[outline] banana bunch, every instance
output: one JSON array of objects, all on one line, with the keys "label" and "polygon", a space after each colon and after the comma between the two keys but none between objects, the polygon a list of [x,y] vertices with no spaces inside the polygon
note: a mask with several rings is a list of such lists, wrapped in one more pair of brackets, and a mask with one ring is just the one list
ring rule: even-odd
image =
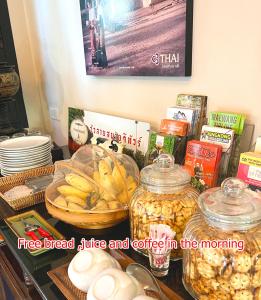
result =
[{"label": "banana bunch", "polygon": [[86,208],[87,202],[87,196],[96,188],[90,182],[81,176],[72,173],[66,175],[65,178],[67,185],[62,185],[58,187],[57,186],[57,190],[60,194],[54,201],[55,204],[62,207],[74,210],[81,210]]},{"label": "banana bunch", "polygon": [[118,162],[112,167],[111,159],[107,158],[99,161],[97,166],[97,170],[93,172],[92,179],[98,184],[96,185],[81,176],[73,173],[67,174],[65,177],[66,184],[56,187],[60,195],[53,201],[56,205],[67,209],[76,210],[107,210],[120,208],[126,205],[133,194],[137,186],[136,182],[132,176],[127,176],[127,172],[124,166]]},{"label": "banana bunch", "polygon": [[131,197],[135,190],[137,186],[136,182],[132,176],[127,176],[127,172],[124,166],[119,163],[112,168],[110,163],[105,159],[100,161],[98,167],[98,171],[93,172],[93,179],[100,184],[103,189],[100,192],[100,197],[109,203],[111,207],[120,206],[114,201],[117,201],[125,205]]}]

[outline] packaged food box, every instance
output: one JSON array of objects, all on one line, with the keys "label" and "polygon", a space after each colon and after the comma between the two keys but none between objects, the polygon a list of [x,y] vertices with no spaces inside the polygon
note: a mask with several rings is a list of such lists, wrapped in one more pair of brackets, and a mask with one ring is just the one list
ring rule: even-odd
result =
[{"label": "packaged food box", "polygon": [[236,134],[241,135],[243,131],[246,117],[244,114],[229,113],[223,112],[211,112],[209,117],[208,124],[211,126],[221,127],[226,128],[233,129]]},{"label": "packaged food box", "polygon": [[206,124],[207,124],[207,96],[201,95],[182,94],[178,94],[176,102],[176,105],[180,107],[190,108],[198,110],[198,115],[197,113],[198,120],[196,120],[197,127],[196,130],[196,138],[199,138],[201,131],[202,126]]},{"label": "packaged food box", "polygon": [[173,155],[177,164],[184,164],[185,154],[186,153],[187,137],[183,137],[159,133],[152,131],[150,134],[149,144],[148,146],[148,150],[146,154],[145,163],[146,165],[151,164],[153,163],[158,156],[162,153],[167,153]]},{"label": "packaged food box", "polygon": [[161,134],[151,131],[149,139],[148,150],[146,154],[146,165],[153,163],[154,160],[162,153],[164,153],[173,154],[175,145],[176,137],[172,135]]},{"label": "packaged food box", "polygon": [[167,110],[167,119],[182,121],[188,122],[189,124],[188,135],[196,135],[197,127],[197,122],[199,118],[199,110],[195,109],[186,108],[182,107],[169,107]]},{"label": "packaged food box", "polygon": [[252,186],[260,188],[261,186],[261,153],[251,152],[245,152],[247,153],[242,153],[240,157],[240,161],[238,169],[237,177],[243,180],[248,184]]},{"label": "packaged food box", "polygon": [[192,176],[199,180],[203,180],[208,187],[212,187],[216,186],[217,182],[219,169],[219,165],[221,160],[222,150],[222,146],[196,140],[188,141],[185,162],[185,167]]},{"label": "packaged food box", "polygon": [[161,119],[160,132],[161,133],[169,134],[174,135],[181,136],[185,136],[187,135],[188,127],[188,122],[173,120],[167,119],[163,119],[162,121]]},{"label": "packaged food box", "polygon": [[200,139],[201,141],[208,142],[215,144],[221,145],[222,147],[223,152],[230,153],[232,149],[233,145],[234,135],[234,130],[230,129],[209,126],[205,124],[202,128]]}]

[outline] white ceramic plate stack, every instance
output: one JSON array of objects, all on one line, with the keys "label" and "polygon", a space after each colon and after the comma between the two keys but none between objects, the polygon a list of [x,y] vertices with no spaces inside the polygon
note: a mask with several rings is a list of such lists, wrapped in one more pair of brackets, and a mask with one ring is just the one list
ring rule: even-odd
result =
[{"label": "white ceramic plate stack", "polygon": [[52,164],[51,147],[51,141],[49,137],[45,136],[25,136],[6,140],[0,143],[0,162],[1,174],[4,176],[11,175],[35,168],[40,167],[47,165]]}]

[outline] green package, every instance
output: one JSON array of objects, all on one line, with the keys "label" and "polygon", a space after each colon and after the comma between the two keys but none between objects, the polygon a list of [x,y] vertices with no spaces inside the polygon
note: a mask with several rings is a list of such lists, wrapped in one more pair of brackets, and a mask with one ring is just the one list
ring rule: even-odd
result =
[{"label": "green package", "polygon": [[146,156],[146,165],[153,163],[154,160],[162,153],[164,153],[173,154],[176,140],[176,136],[160,134],[156,132],[151,132],[150,135],[148,149]]},{"label": "green package", "polygon": [[237,135],[242,135],[243,130],[246,117],[246,116],[242,114],[231,113],[217,112],[211,112],[209,117],[209,121],[208,122],[210,126],[213,126],[226,128],[233,129]]}]

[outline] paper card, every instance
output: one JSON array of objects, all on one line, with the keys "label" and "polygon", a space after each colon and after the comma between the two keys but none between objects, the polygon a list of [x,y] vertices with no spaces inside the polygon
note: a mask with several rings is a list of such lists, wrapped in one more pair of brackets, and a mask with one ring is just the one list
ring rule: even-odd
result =
[{"label": "paper card", "polygon": [[224,128],[208,126],[209,125],[203,125],[200,140],[203,141],[223,146],[222,147],[222,151],[228,153],[230,153],[232,149],[233,142],[234,136],[234,130]]},{"label": "paper card", "polygon": [[208,124],[211,126],[233,129],[235,133],[241,135],[243,131],[245,122],[246,116],[242,114],[229,113],[221,112],[211,112],[209,118]]},{"label": "paper card", "polygon": [[167,119],[182,121],[185,121],[189,123],[189,128],[188,135],[194,135],[196,132],[196,124],[195,124],[199,118],[199,111],[195,109],[191,109],[182,107],[169,107],[167,110]]},{"label": "paper card", "polygon": [[71,143],[75,143],[79,146],[88,143],[90,139],[93,135],[110,140],[117,139],[119,143],[124,144],[129,149],[136,151],[140,150],[144,155],[147,151],[149,138],[150,124],[148,123],[135,120],[118,117],[110,115],[93,112],[86,110],[81,110],[73,108],[69,108],[69,148]]}]

